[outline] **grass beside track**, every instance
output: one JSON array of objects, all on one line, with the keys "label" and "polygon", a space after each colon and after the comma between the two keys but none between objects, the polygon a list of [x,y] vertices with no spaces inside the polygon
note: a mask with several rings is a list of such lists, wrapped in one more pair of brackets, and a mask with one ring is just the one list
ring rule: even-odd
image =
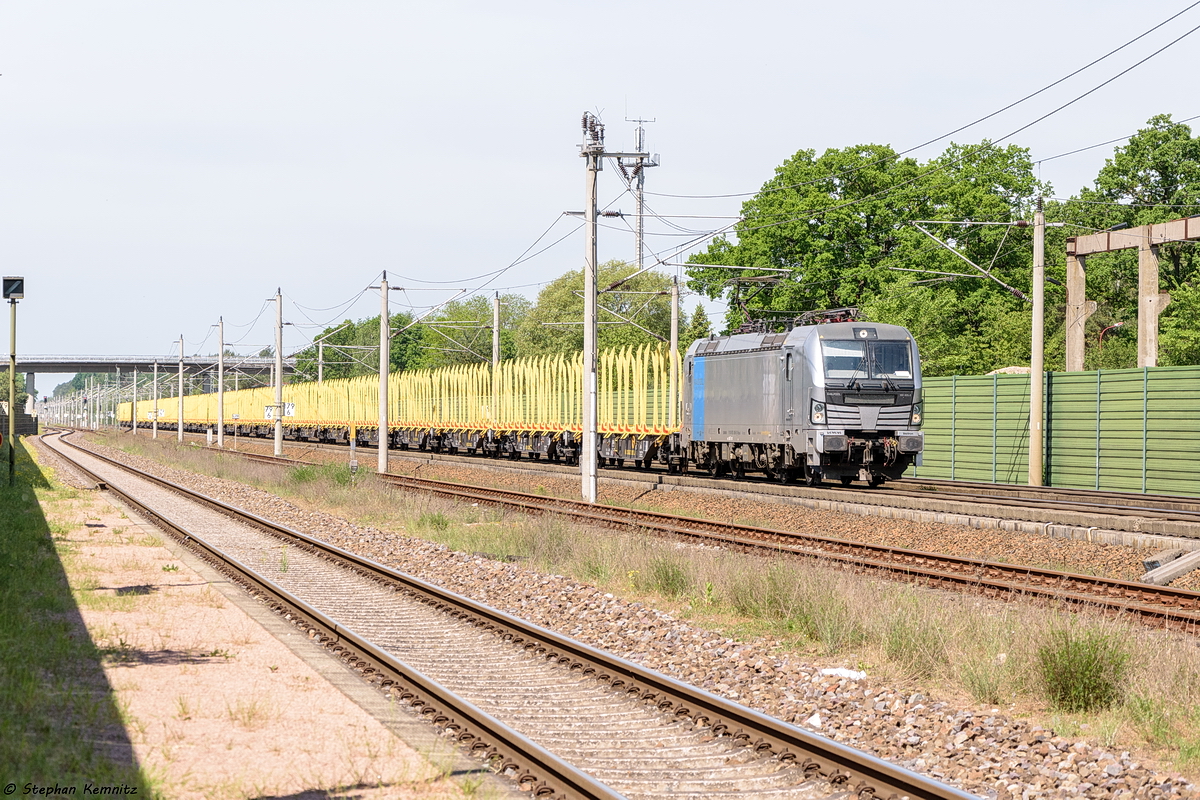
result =
[{"label": "grass beside track", "polygon": [[404,493],[380,484],[369,472],[353,480],[344,465],[287,468],[253,462],[199,447],[109,435],[98,441],[172,466],[255,485],[309,509],[323,510],[357,523],[442,543],[453,549],[520,561],[532,569],[568,576],[661,609],[700,626],[740,639],[761,638],[822,664],[854,667],[936,698],[1000,708],[1071,737],[1088,737],[1109,748],[1136,749],[1171,762],[1194,779],[1200,778],[1200,651],[1193,637],[1150,630],[1134,622],[1025,602],[1002,603],[853,575],[807,563],[747,555],[627,533],[578,528],[551,517],[531,518]]},{"label": "grass beside track", "polygon": [[139,796],[152,795],[151,787],[138,768],[115,697],[101,666],[106,655],[89,637],[64,571],[64,564],[74,557],[66,535],[74,526],[57,520],[70,519],[78,491],[51,480],[18,442],[15,486],[7,485],[7,452],[0,478],[0,732],[0,784],[14,784],[17,796],[49,787],[72,787],[78,796],[89,786],[134,788]]}]

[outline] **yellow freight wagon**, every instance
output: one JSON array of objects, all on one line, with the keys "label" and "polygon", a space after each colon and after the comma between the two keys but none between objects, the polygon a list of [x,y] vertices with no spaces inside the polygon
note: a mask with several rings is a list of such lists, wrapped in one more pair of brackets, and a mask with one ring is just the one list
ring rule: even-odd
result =
[{"label": "yellow freight wagon", "polygon": [[[518,457],[522,454],[572,462],[577,459],[582,417],[582,356],[574,355],[517,359],[502,363],[494,373],[490,364],[461,365],[429,370],[407,371],[389,376],[387,439],[390,447],[472,452]],[[648,463],[657,455],[658,445],[679,427],[670,407],[677,401],[678,389],[670,386],[671,355],[665,347],[642,347],[600,352],[598,364],[598,414],[602,456],[617,461],[632,459]],[[284,386],[284,438],[302,441],[346,442],[351,437],[364,444],[378,443],[378,377],[369,375],[354,378]],[[158,427],[172,431],[181,422],[185,430],[204,432],[219,424],[216,393],[184,396],[181,421],[178,397],[161,398],[138,403],[138,427],[150,427],[156,412]],[[224,392],[224,422],[226,433],[253,436],[270,436],[274,427],[274,388],[263,387]],[[129,424],[132,408],[128,401],[118,407],[118,419]]]}]

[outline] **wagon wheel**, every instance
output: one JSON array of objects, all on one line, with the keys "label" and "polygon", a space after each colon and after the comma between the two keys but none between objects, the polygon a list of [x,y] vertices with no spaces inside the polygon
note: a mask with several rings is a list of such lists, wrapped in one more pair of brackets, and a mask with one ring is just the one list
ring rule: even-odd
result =
[{"label": "wagon wheel", "polygon": [[819,471],[813,469],[806,464],[803,468],[804,478],[804,485],[811,487],[819,485],[821,481],[821,477]]}]

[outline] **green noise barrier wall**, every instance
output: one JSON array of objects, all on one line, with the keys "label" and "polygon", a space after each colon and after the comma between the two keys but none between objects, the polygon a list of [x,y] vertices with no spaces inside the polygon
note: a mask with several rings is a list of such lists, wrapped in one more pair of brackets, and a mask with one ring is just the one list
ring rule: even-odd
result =
[{"label": "green noise barrier wall", "polygon": [[[1200,366],[1046,374],[1044,431],[1045,435],[1044,482],[1049,486],[1160,494],[1200,495]],[[1029,375],[996,375],[929,378],[924,381],[924,413],[925,449],[921,465],[908,472],[913,477],[1024,484],[1028,478]]]}]

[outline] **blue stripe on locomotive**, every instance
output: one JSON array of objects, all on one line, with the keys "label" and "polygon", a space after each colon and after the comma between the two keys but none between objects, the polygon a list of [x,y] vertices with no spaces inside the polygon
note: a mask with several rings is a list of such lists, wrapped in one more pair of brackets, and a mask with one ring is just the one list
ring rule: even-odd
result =
[{"label": "blue stripe on locomotive", "polygon": [[701,358],[693,358],[693,391],[692,438],[702,440],[708,438],[704,435],[705,397],[705,370],[706,360]]}]

